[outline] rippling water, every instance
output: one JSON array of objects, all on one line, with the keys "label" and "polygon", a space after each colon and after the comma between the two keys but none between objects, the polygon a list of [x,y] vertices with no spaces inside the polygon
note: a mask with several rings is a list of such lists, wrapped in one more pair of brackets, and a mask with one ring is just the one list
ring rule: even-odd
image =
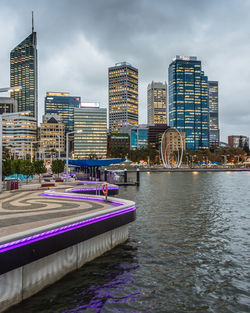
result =
[{"label": "rippling water", "polygon": [[9,312],[53,312],[68,313],[83,312],[92,313],[103,312],[125,313],[154,312],[158,313],[175,312],[250,312],[250,173],[229,173],[141,173],[141,187],[121,187],[119,197],[134,200],[137,205],[137,220],[130,228],[130,236],[128,241],[102,256],[81,269],[70,274],[55,284],[10,310]]}]

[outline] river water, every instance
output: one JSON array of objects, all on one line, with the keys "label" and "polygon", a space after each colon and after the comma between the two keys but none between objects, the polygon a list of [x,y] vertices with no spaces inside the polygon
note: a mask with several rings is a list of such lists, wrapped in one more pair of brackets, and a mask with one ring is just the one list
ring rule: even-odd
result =
[{"label": "river water", "polygon": [[142,313],[193,312],[250,312],[250,172],[219,172],[215,173],[142,173],[140,186],[121,187],[119,197],[134,200],[137,206],[137,220],[130,227],[129,240],[79,270],[69,274],[57,283],[8,311],[12,313],[55,312],[65,313],[86,312]]}]

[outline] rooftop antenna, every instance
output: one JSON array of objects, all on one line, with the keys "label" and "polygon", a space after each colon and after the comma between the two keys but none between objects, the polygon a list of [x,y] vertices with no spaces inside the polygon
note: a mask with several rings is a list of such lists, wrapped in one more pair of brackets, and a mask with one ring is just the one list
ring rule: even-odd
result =
[{"label": "rooftop antenna", "polygon": [[34,31],[34,21],[33,10],[32,13],[32,34]]}]

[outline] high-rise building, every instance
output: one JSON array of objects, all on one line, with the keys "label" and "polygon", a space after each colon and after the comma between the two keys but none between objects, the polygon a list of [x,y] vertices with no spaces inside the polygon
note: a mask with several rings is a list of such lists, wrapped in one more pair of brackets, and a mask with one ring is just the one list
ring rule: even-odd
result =
[{"label": "high-rise building", "polygon": [[80,108],[75,108],[73,113],[74,129],[74,157],[79,159],[92,157],[105,158],[107,153],[107,108],[86,108],[82,107]]},{"label": "high-rise building", "polygon": [[11,51],[10,56],[10,87],[19,86],[23,88],[19,91],[11,91],[11,97],[17,100],[19,112],[24,111],[31,111],[30,116],[35,117],[38,121],[38,93],[37,70],[37,36],[33,26],[33,17],[32,20],[32,33]]},{"label": "high-rise building", "polygon": [[186,148],[189,149],[196,150],[209,147],[209,110],[208,87],[208,80],[201,68],[201,62],[195,57],[188,57],[176,56],[169,66],[169,118],[170,126],[186,133]]},{"label": "high-rise building", "polygon": [[10,113],[17,112],[17,100],[14,99],[9,97],[0,97],[0,114],[6,113]]},{"label": "high-rise building", "polygon": [[151,125],[163,124],[167,124],[167,83],[157,82],[152,81],[152,83],[148,85],[147,92],[147,97],[148,119],[148,124]]},{"label": "high-rise building", "polygon": [[241,135],[230,135],[232,136],[228,136],[228,143],[230,147],[234,147],[235,148],[239,147],[244,148],[245,145],[249,147],[249,137]]},{"label": "high-rise building", "polygon": [[28,116],[13,116],[3,115],[2,128],[2,136],[3,146],[10,150],[10,151],[23,158],[25,158],[27,154],[31,154],[31,143],[37,140],[37,121],[34,117]]},{"label": "high-rise building", "polygon": [[62,123],[59,115],[56,115],[48,114],[43,116],[43,123],[40,124],[40,140],[42,144],[42,146],[46,147],[46,151],[50,151],[52,150],[59,151],[59,140],[60,142],[60,151],[62,154],[65,150],[65,127],[63,123]]},{"label": "high-rise building", "polygon": [[122,63],[117,63],[114,67],[110,67],[108,72],[109,80],[109,128],[110,132],[119,132],[121,126],[130,125],[134,127],[138,127],[138,70],[126,62],[120,62]]},{"label": "high-rise building", "polygon": [[74,108],[79,108],[81,100],[81,98],[79,97],[74,96],[70,96],[70,93],[66,92],[48,92],[46,93],[45,102],[45,114],[58,114],[60,117],[62,122],[65,126],[65,130],[66,132],[73,131],[74,122],[73,121],[73,112]]},{"label": "high-rise building", "polygon": [[208,82],[209,90],[209,136],[210,146],[211,148],[215,148],[219,147],[220,138],[219,129],[218,107],[218,81],[210,81]]}]

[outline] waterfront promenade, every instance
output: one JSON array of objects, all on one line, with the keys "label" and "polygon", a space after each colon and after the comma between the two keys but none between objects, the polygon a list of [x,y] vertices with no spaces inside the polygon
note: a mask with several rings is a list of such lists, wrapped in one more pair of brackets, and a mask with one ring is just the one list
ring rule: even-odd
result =
[{"label": "waterfront promenade", "polygon": [[[108,197],[107,201],[103,196],[83,194],[77,194],[77,188],[86,190],[86,183],[79,186],[72,184],[59,184],[51,190],[47,188],[39,188],[34,185],[27,185],[23,190],[5,191],[0,196],[0,265],[0,312],[13,305],[18,303],[58,280],[69,272],[75,270],[126,240],[128,236],[128,224],[135,220],[135,205],[132,201]],[[95,190],[96,186],[92,185],[91,189]]]},{"label": "waterfront promenade", "polygon": [[47,226],[54,223],[66,221],[67,219],[82,216],[91,213],[96,214],[114,206],[106,202],[88,201],[83,199],[61,198],[44,198],[42,190],[37,191],[15,191],[17,192],[6,191],[0,195],[1,206],[0,211],[0,235],[1,237],[0,242],[2,242],[2,237],[10,235],[14,235],[19,232],[31,230],[43,226]]},{"label": "waterfront promenade", "polygon": [[[139,170],[142,172],[241,172],[239,171],[246,172],[250,172],[250,168],[221,168],[223,167],[218,168],[202,167],[204,168],[199,167],[189,168],[171,168],[153,167],[139,167]],[[137,170],[136,166],[135,168],[128,167],[127,170],[129,172],[136,172]]]}]

